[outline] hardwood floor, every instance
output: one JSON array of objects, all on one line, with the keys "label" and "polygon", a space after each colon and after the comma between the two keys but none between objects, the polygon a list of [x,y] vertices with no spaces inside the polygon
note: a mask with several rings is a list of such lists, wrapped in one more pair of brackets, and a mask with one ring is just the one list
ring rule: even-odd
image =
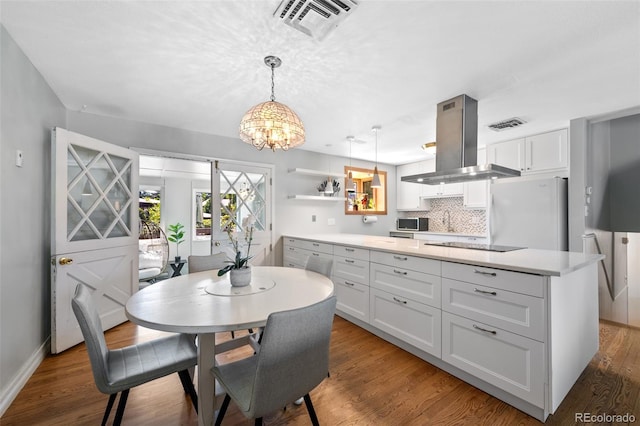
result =
[{"label": "hardwood floor", "polygon": [[[312,392],[311,397],[322,425],[531,425],[540,423],[523,413],[336,316],[331,343],[331,376]],[[0,420],[1,425],[95,425],[100,423],[108,397],[100,393],[95,386],[84,344],[80,344],[61,354],[47,357]],[[546,422],[551,425],[575,424],[575,413],[634,415],[640,423],[640,330],[603,322],[600,326],[600,349],[559,408]],[[133,389],[130,393],[123,423],[131,425],[197,425],[197,418],[176,374]],[[116,347],[156,337],[163,333],[126,323],[106,332],[109,347]],[[264,419],[266,425],[309,425],[310,421],[305,407],[290,404],[285,411],[279,411]],[[232,402],[224,421],[224,425],[253,425],[252,421],[245,419]],[[223,362],[247,354],[244,349],[218,359]]]}]

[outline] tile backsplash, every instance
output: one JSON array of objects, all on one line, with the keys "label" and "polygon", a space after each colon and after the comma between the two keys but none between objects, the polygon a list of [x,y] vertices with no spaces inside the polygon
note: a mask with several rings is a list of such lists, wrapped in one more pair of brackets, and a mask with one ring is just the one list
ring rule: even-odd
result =
[{"label": "tile backsplash", "polygon": [[435,198],[430,200],[431,209],[428,211],[405,212],[403,217],[413,218],[414,217],[429,217],[429,231],[436,232],[447,232],[446,211],[450,212],[450,223],[453,228],[453,232],[469,234],[486,235],[487,231],[486,222],[486,210],[471,210],[463,208],[463,197],[452,197],[448,198]]}]

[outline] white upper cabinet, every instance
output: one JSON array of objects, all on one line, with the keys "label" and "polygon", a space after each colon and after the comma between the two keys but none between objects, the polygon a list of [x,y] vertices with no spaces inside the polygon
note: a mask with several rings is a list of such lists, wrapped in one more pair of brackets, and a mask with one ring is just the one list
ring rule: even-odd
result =
[{"label": "white upper cabinet", "polygon": [[433,171],[433,165],[430,165],[428,161],[419,161],[421,162],[410,163],[398,166],[396,170],[397,182],[397,210],[425,210],[428,208],[425,203],[421,198],[424,185],[410,182],[402,182],[400,177],[430,172]]},{"label": "white upper cabinet", "polygon": [[564,169],[568,168],[568,133],[566,129],[556,131],[532,136],[525,138],[526,158],[526,171],[531,172]]},{"label": "white upper cabinet", "polygon": [[[488,180],[481,180],[477,181],[465,182],[463,185],[463,207],[466,209],[485,209],[487,205],[488,193],[489,189]],[[479,165],[486,164],[486,148],[482,148],[478,149],[477,158],[477,164]]]},{"label": "white upper cabinet", "polygon": [[568,171],[568,135],[567,128],[555,131],[492,144],[487,146],[487,154],[488,162],[497,164],[521,171],[522,174],[537,173],[553,171]]}]

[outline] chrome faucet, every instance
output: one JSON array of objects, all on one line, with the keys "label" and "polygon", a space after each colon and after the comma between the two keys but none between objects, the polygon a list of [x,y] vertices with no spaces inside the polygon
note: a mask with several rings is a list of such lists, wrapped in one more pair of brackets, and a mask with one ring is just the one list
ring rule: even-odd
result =
[{"label": "chrome faucet", "polygon": [[[452,232],[454,231],[452,226],[451,225],[450,211],[447,208],[443,214],[442,223],[447,225],[446,231],[448,232]],[[445,216],[446,214],[446,218],[445,220]]]}]

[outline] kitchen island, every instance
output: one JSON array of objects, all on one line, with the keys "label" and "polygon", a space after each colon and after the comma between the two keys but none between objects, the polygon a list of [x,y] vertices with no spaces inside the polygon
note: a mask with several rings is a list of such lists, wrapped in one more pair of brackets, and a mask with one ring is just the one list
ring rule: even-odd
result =
[{"label": "kitchen island", "polygon": [[578,253],[525,249],[503,253],[427,245],[419,240],[349,234],[300,235],[283,236],[283,262],[285,266],[302,267],[310,256],[333,259],[333,279],[338,300],[336,313],[344,318],[542,421],[555,411],[598,349],[598,313],[597,262],[603,256]]}]

